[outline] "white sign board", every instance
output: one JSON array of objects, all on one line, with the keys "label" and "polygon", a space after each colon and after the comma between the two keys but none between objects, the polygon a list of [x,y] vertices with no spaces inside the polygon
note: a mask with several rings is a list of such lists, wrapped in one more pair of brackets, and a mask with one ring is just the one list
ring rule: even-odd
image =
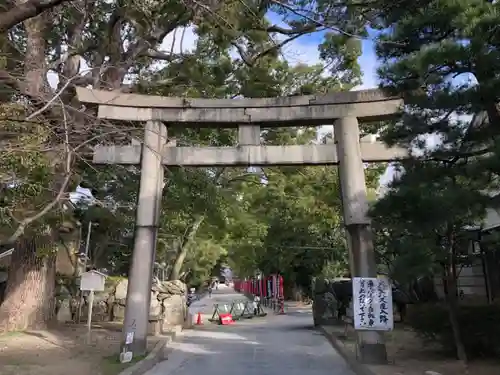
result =
[{"label": "white sign board", "polygon": [[134,336],[134,332],[127,332],[125,342],[126,345],[132,344]]},{"label": "white sign board", "polygon": [[353,278],[353,311],[354,325],[355,329],[360,330],[388,331],[393,329],[394,322],[393,319],[392,293],[392,286],[389,280],[385,277],[377,278]]},{"label": "white sign board", "polygon": [[130,352],[124,352],[120,353],[120,362],[123,363],[127,363],[131,362],[133,357],[133,353],[129,351]]},{"label": "white sign board", "polygon": [[104,291],[105,283],[106,276],[99,272],[93,271],[89,271],[81,274],[80,286],[80,290],[85,291]]}]

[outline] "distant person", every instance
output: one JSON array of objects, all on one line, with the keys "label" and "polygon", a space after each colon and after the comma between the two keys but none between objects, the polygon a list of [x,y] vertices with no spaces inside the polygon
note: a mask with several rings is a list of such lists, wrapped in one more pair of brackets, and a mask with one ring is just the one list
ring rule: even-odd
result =
[{"label": "distant person", "polygon": [[187,298],[187,306],[189,307],[196,298],[195,292],[195,288],[191,288],[188,293]]},{"label": "distant person", "polygon": [[253,303],[253,308],[255,317],[257,314],[258,316],[260,301],[260,297],[257,295],[255,295]]},{"label": "distant person", "polygon": [[210,299],[212,295],[212,285],[209,285],[208,289],[208,293]]}]

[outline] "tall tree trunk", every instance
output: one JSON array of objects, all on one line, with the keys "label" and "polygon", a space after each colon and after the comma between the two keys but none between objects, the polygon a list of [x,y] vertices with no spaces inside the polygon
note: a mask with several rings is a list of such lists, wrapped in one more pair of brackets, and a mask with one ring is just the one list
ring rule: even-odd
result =
[{"label": "tall tree trunk", "polygon": [[454,239],[453,229],[450,225],[447,235],[447,246],[449,247],[448,256],[448,264],[444,271],[444,280],[446,287],[446,291],[445,298],[448,308],[450,324],[452,329],[456,348],[457,359],[461,361],[466,365],[467,363],[467,357],[464,344],[463,343],[459,319],[459,311],[457,291],[456,252],[456,245]]},{"label": "tall tree trunk", "polygon": [[467,362],[467,357],[465,349],[462,338],[459,320],[457,290],[456,280],[454,278],[449,272],[446,272],[445,281],[447,285],[447,292],[445,297],[448,307],[449,316],[450,324],[452,329],[455,342],[457,358],[465,363]]},{"label": "tall tree trunk", "polygon": [[56,252],[50,240],[39,236],[39,241],[32,238],[23,238],[16,243],[9,267],[7,287],[4,301],[0,307],[0,331],[14,331],[30,329],[40,329],[46,327],[47,323],[51,321],[55,313],[55,287],[56,265]]},{"label": "tall tree trunk", "polygon": [[[54,290],[55,292],[56,253],[51,235],[22,235],[23,230],[15,242],[15,249],[12,255],[9,269],[5,301],[0,308],[0,330],[10,331],[15,330],[24,330],[30,328],[43,328],[54,317],[55,309]],[[26,89],[32,100],[40,98],[42,103],[51,93],[46,77],[47,69],[46,61],[48,44],[47,39],[50,23],[48,13],[24,20],[24,28],[26,32],[26,48],[24,62],[24,78]],[[34,2],[22,0],[16,0],[15,7],[22,7]],[[54,176],[55,185],[60,185],[60,175]]]},{"label": "tall tree trunk", "polygon": [[191,243],[204,219],[204,216],[198,216],[195,220],[191,226],[188,233],[183,240],[178,250],[176,258],[173,266],[169,276],[169,280],[176,280],[180,279],[181,271],[189,248],[189,244]]}]

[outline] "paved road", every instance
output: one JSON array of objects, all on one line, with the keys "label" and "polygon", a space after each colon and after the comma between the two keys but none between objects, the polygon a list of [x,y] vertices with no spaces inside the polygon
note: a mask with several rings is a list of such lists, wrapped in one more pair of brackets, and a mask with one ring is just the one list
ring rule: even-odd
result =
[{"label": "paved road", "polygon": [[[229,326],[221,326],[208,323],[193,330],[185,330],[180,341],[172,344],[173,350],[168,359],[146,373],[146,375],[282,375],[353,375],[343,360],[320,333],[313,330],[310,309],[291,309],[286,316],[273,316],[241,321]],[[201,308],[206,315],[209,311],[213,302],[219,303],[228,302],[234,298],[242,299],[241,295],[235,293],[229,289],[222,289],[214,292],[211,300],[207,297],[193,305],[193,309]]]},{"label": "paved road", "polygon": [[216,304],[222,305],[223,304],[228,304],[230,305],[233,300],[239,300],[246,298],[240,294],[235,292],[232,288],[229,288],[224,285],[220,285],[218,290],[214,289],[211,297],[206,296],[200,300],[193,302],[189,308],[191,314],[195,315],[199,312],[205,316],[211,317],[213,310],[213,305]]}]

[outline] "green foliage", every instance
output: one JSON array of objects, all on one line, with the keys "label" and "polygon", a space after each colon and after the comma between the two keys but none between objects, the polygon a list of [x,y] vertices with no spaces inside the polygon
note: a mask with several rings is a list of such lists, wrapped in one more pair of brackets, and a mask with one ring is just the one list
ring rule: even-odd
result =
[{"label": "green foliage", "polygon": [[[266,274],[281,271],[289,289],[295,285],[309,291],[312,278],[321,274],[333,277],[345,275],[348,271],[348,259],[343,228],[337,169],[330,167],[282,167],[280,168],[266,168],[259,172],[253,181],[247,181],[241,185],[239,205],[243,212],[238,216],[239,220],[230,224],[230,234],[229,257],[235,272],[240,276],[251,276],[257,269]],[[273,129],[266,133],[264,141],[273,144],[307,143],[316,136],[314,129],[286,129]],[[377,186],[380,168],[367,169],[367,181],[369,187]]]},{"label": "green foliage", "polygon": [[406,110],[401,121],[386,124],[383,137],[388,143],[404,145],[415,150],[412,160],[401,163],[401,178],[391,186],[387,195],[376,204],[372,213],[377,226],[380,255],[399,269],[394,271],[403,278],[442,271],[442,266],[452,261],[451,257],[461,253],[468,244],[462,240],[464,228],[479,225],[485,214],[485,208],[493,203],[488,193],[498,190],[498,111],[497,107],[500,65],[497,58],[498,43],[491,26],[500,20],[496,4],[471,0],[457,1],[427,1],[417,2],[406,1],[382,5],[379,9],[378,25],[382,30],[377,46],[377,53],[382,63],[379,72],[382,88],[393,94],[402,95],[405,100]]},{"label": "green foliage", "polygon": [[199,287],[210,277],[214,268],[219,260],[227,254],[226,250],[219,244],[210,240],[198,240],[190,246],[190,250],[187,258],[184,264],[184,268],[188,274],[187,275],[186,280],[188,284],[194,287]]},{"label": "green foliage", "polygon": [[[473,234],[468,235],[463,229],[467,226],[472,226],[482,218],[490,198],[478,190],[483,186],[479,180],[472,182],[462,177],[467,165],[463,168],[455,167],[451,168],[438,162],[409,161],[405,163],[405,173],[392,183],[387,193],[372,206],[371,214],[374,219],[374,227],[377,233],[376,240],[377,249],[382,262],[388,266],[392,277],[401,282],[407,282],[417,277],[436,273],[440,275],[450,262],[456,262],[462,253],[465,257]],[[453,244],[448,243],[453,238]]]},{"label": "green foliage", "polygon": [[[60,54],[66,49],[92,69],[93,74],[73,81],[76,86],[121,87],[126,73],[132,91],[156,95],[213,98],[260,97],[326,93],[349,89],[360,83],[361,72],[357,60],[361,53],[361,41],[344,33],[328,32],[318,47],[322,61],[314,66],[292,65],[282,59],[281,54],[287,43],[309,33],[328,29],[317,22],[334,22],[344,31],[364,35],[365,22],[354,7],[332,7],[325,1],[309,6],[315,17],[291,17],[291,7],[302,6],[301,2],[280,6],[276,3],[228,1],[201,9],[181,1],[142,4],[117,1],[95,3],[92,10],[65,4],[53,11],[54,27],[43,31],[47,37],[46,57],[62,82],[79,72],[71,70],[77,65]],[[208,276],[222,256],[242,273],[283,268],[292,283],[297,281],[305,285],[311,276],[323,272],[341,272],[346,266],[345,246],[340,220],[337,174],[334,168],[268,168],[262,174],[239,168],[228,169],[171,167],[165,170],[165,185],[156,261],[170,266],[179,255],[181,243],[188,251],[182,272],[189,282],[198,283]],[[93,188],[94,205],[79,204],[72,218],[81,224],[80,239],[84,243],[92,222],[89,248],[92,267],[108,269],[111,274],[126,275],[132,249],[139,172],[135,166],[89,166],[81,155],[75,155],[74,172],[82,181],[82,185]],[[85,120],[70,114],[70,121],[75,130],[70,135],[70,143],[78,148],[91,137],[96,137],[88,146],[98,143],[130,143],[128,138],[110,127],[117,124],[96,125],[89,110]],[[189,129],[169,127],[169,136],[183,146],[229,146],[237,143],[236,129]],[[307,144],[316,138],[316,128],[304,128],[262,129],[266,144]],[[27,176],[26,183],[8,191],[24,188],[37,189],[22,194],[28,202],[53,187],[52,170],[44,171],[40,160],[37,167],[18,172]],[[174,39],[182,45],[186,26],[194,26],[198,39],[193,50],[163,51],[159,60],[152,57],[168,33],[176,29]],[[28,54],[27,33],[16,27],[3,42],[13,50]],[[284,18],[280,26],[272,24],[266,15],[271,8]],[[185,239],[194,222],[202,216],[204,220],[188,244]],[[6,58],[0,64],[21,74],[24,68]],[[369,185],[374,186],[380,171],[374,168],[368,174]],[[60,102],[68,105],[72,100],[72,91],[60,94]],[[19,199],[10,206],[15,210],[26,209]],[[0,164],[0,176],[13,166]],[[29,143],[41,149],[39,144],[30,139]],[[259,181],[265,175],[267,186]]]},{"label": "green foliage", "polygon": [[[54,163],[56,150],[49,149],[51,134],[45,125],[35,122],[26,122],[22,120],[25,116],[26,108],[19,104],[0,104],[0,132],[0,146],[3,150],[0,155],[0,242],[10,236],[17,227],[22,219],[34,215],[40,211],[40,207],[53,197],[53,193],[50,188],[53,181]],[[29,229],[36,230],[44,229],[44,223],[38,222]]]},{"label": "green foliage", "polygon": [[[462,306],[458,311],[459,324],[463,333],[462,338],[468,358],[472,359],[481,357],[496,358],[500,352],[500,325],[498,321],[498,316],[500,313],[500,307],[496,305],[485,305],[483,306]],[[413,305],[408,310],[406,321],[412,328],[419,335],[430,343],[439,343],[445,351],[452,355],[456,353],[455,341],[450,323],[449,316],[448,307],[442,304],[421,304],[417,305]]]}]

